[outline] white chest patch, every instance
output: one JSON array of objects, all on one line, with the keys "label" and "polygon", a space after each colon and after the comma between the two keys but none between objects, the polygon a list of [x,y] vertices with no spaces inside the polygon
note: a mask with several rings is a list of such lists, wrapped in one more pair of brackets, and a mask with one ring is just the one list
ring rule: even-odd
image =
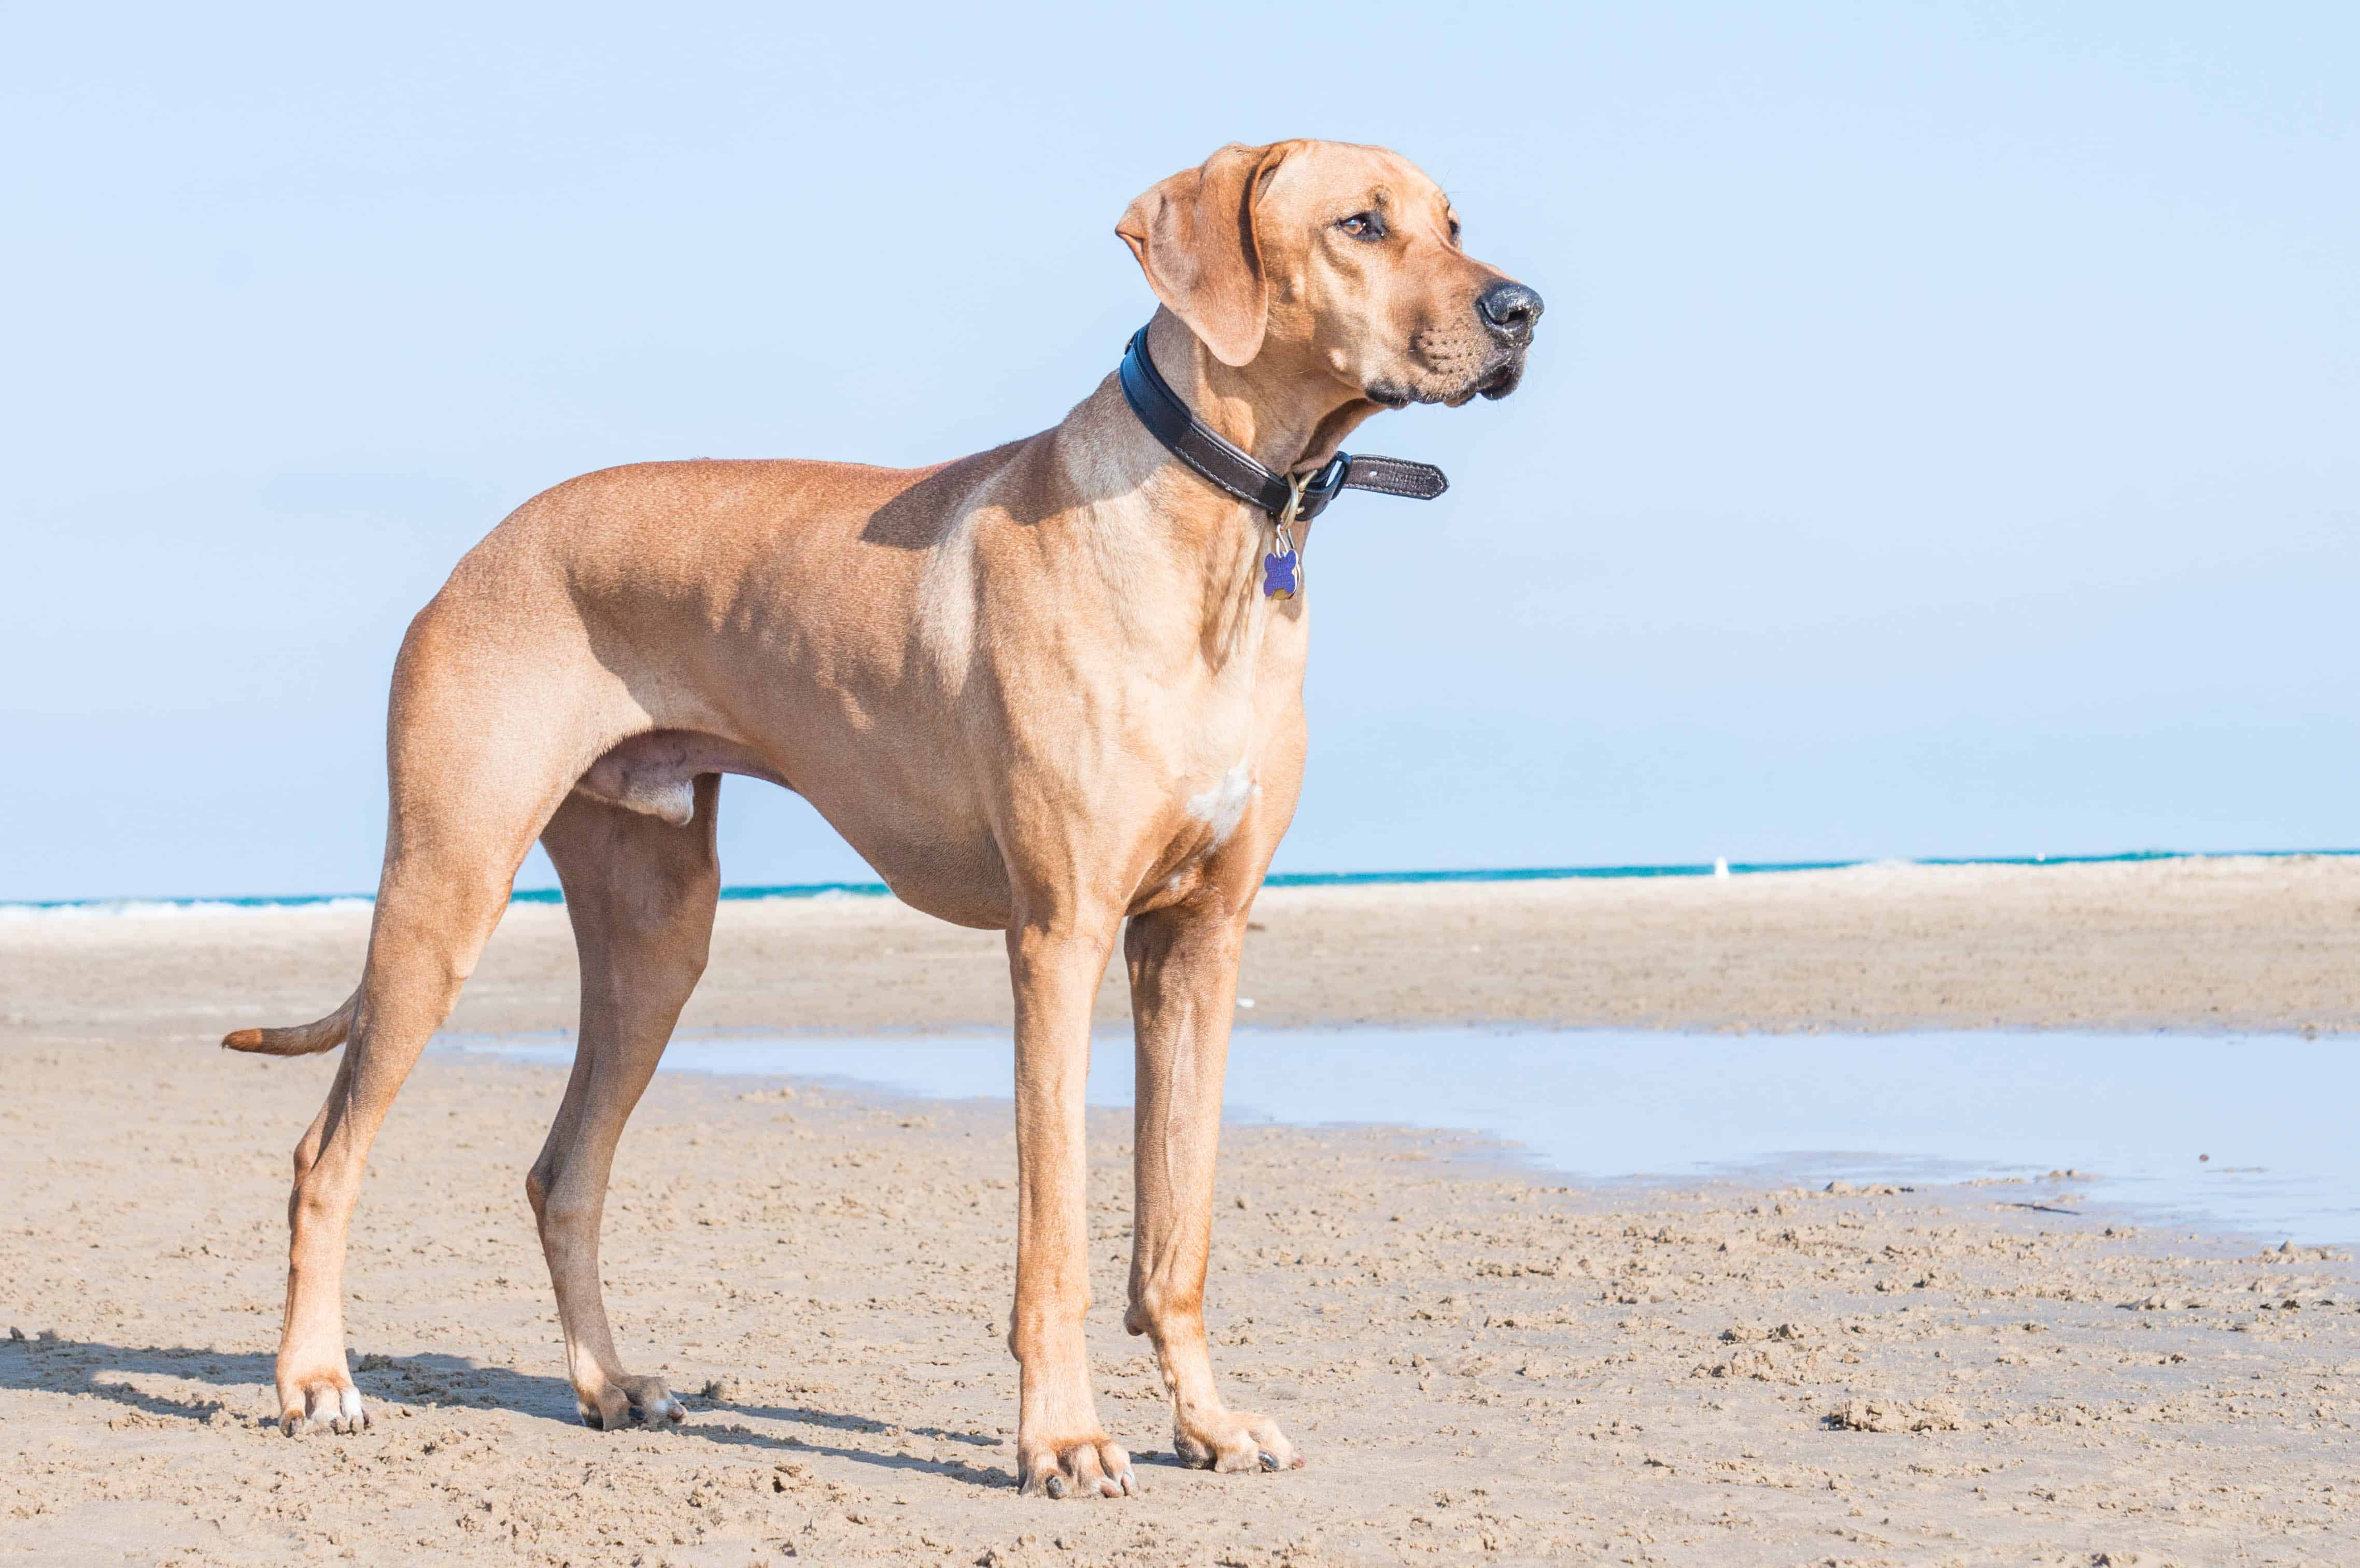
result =
[{"label": "white chest patch", "polygon": [[1251,759],[1242,759],[1205,791],[1188,798],[1186,807],[1188,814],[1209,826],[1212,835],[1212,847],[1218,849],[1229,839],[1261,790],[1251,773]]}]

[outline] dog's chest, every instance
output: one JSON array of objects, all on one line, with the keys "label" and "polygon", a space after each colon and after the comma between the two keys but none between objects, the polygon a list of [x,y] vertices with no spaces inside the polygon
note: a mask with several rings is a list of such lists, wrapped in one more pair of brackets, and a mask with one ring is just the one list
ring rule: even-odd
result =
[{"label": "dog's chest", "polygon": [[1196,700],[1171,716],[1177,730],[1167,804],[1168,838],[1160,857],[1161,884],[1178,893],[1196,870],[1241,840],[1260,841],[1265,801],[1273,785],[1290,800],[1301,747],[1280,743],[1282,736],[1300,734],[1300,663],[1284,644],[1262,643],[1253,658],[1242,660],[1192,694]]},{"label": "dog's chest", "polygon": [[1249,751],[1213,779],[1183,798],[1183,813],[1189,823],[1199,826],[1209,840],[1204,848],[1207,854],[1224,846],[1234,835],[1261,793],[1256,758]]}]

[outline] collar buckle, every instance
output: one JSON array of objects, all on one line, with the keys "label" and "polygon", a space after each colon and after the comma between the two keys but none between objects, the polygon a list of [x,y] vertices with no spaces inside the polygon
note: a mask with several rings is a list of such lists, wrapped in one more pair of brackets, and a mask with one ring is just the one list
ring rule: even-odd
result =
[{"label": "collar buckle", "polygon": [[1314,474],[1301,477],[1290,476],[1289,481],[1293,493],[1290,499],[1290,517],[1306,521],[1315,518],[1340,493],[1350,472],[1351,458],[1349,454],[1339,451]]}]

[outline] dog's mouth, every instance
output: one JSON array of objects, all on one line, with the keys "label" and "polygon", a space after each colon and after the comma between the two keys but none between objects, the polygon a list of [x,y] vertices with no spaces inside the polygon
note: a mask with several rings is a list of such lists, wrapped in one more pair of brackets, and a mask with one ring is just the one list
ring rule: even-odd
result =
[{"label": "dog's mouth", "polygon": [[1481,379],[1472,389],[1472,395],[1493,400],[1503,399],[1514,391],[1520,384],[1524,369],[1524,355],[1517,353],[1507,356],[1501,365]]},{"label": "dog's mouth", "polygon": [[1480,397],[1494,400],[1507,397],[1518,388],[1524,369],[1524,355],[1521,349],[1509,349],[1480,365],[1472,375],[1446,380],[1438,377],[1422,378],[1417,385],[1385,378],[1372,381],[1364,388],[1364,396],[1383,407],[1396,410],[1415,402],[1459,408]]}]

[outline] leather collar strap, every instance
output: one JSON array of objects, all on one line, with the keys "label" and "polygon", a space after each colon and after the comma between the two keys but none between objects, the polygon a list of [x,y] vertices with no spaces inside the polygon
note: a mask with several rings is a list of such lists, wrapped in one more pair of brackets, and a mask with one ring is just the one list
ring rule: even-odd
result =
[{"label": "leather collar strap", "polygon": [[[1159,374],[1149,355],[1147,328],[1142,327],[1130,341],[1120,367],[1120,380],[1128,403],[1144,426],[1174,455],[1218,488],[1277,518],[1285,516],[1295,488],[1287,477],[1273,471],[1201,422]],[[1362,489],[1415,499],[1432,499],[1447,490],[1447,477],[1434,466],[1393,458],[1339,452],[1302,486],[1300,503],[1291,515],[1295,521],[1316,518],[1343,488]]]}]

